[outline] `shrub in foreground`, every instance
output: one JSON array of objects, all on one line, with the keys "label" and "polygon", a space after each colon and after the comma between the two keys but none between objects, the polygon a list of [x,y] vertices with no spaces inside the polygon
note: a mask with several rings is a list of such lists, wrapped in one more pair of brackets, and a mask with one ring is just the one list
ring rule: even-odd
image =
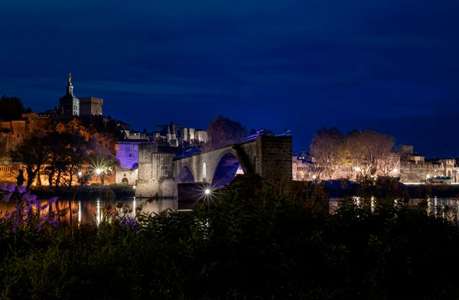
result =
[{"label": "shrub in foreground", "polygon": [[22,227],[14,231],[8,222],[0,222],[0,298],[5,299],[408,299],[456,299],[459,295],[456,270],[459,266],[456,257],[459,250],[459,230],[444,220],[427,216],[423,211],[381,202],[374,208],[364,205],[344,204],[334,216],[318,213],[311,201],[320,202],[321,192],[296,187],[281,192],[258,178],[241,178],[209,199],[204,199],[193,212],[168,211],[154,216],[142,216],[137,220],[119,218],[96,227],[84,226],[73,228],[64,225],[42,229]]}]

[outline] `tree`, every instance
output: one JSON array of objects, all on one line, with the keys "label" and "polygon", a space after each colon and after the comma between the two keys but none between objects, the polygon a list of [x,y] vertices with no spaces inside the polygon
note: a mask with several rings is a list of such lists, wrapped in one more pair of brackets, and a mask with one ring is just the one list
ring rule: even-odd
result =
[{"label": "tree", "polygon": [[320,179],[350,178],[354,178],[376,176],[387,176],[395,173],[399,165],[399,156],[393,152],[394,140],[391,136],[368,130],[360,131],[354,131],[348,134],[342,134],[338,129],[322,129],[316,134],[310,147],[310,153],[313,158],[315,175]]},{"label": "tree", "polygon": [[27,187],[29,188],[32,184],[35,179],[41,168],[47,161],[49,157],[49,145],[43,135],[34,135],[25,139],[15,150],[11,152],[11,156],[14,161],[23,163],[26,167],[27,179]]},{"label": "tree", "polygon": [[343,164],[345,157],[345,150],[344,146],[345,137],[336,127],[331,129],[321,129],[315,136],[310,147],[310,153],[314,161],[314,170],[318,179],[327,179],[332,178],[337,169]]},{"label": "tree", "polygon": [[91,168],[92,174],[99,177],[102,185],[104,184],[105,176],[111,175],[118,163],[115,156],[109,153],[104,153],[100,152],[98,153],[93,153],[89,159],[89,163]]},{"label": "tree", "polygon": [[349,134],[346,140],[346,147],[348,148],[350,156],[350,160],[354,171],[360,176],[366,177],[370,176],[383,175],[394,164],[394,157],[393,153],[394,141],[393,137],[373,131],[366,130],[364,131],[354,131]]},{"label": "tree", "polygon": [[49,186],[58,186],[67,179],[67,184],[71,186],[74,174],[76,174],[87,156],[87,144],[83,137],[79,133],[63,132],[58,132],[54,131],[47,135],[45,139],[49,145],[48,149],[49,153],[49,158],[46,170],[48,177]]},{"label": "tree", "polygon": [[0,120],[16,120],[21,118],[22,114],[28,111],[23,105],[22,101],[19,98],[15,97],[8,97],[2,96],[0,99]]},{"label": "tree", "polygon": [[239,123],[230,119],[226,118],[222,116],[218,116],[209,126],[207,131],[208,135],[208,142],[204,146],[204,150],[210,150],[215,149],[239,142],[245,137],[247,133],[245,128]]}]

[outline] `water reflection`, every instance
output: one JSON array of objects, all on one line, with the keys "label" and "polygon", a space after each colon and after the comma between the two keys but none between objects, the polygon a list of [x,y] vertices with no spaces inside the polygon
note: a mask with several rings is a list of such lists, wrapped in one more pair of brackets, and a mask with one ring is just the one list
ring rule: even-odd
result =
[{"label": "water reflection", "polygon": [[[446,219],[449,221],[459,225],[459,198],[445,198],[431,197],[433,198],[421,199],[410,199],[407,204],[408,207],[415,208],[425,209],[427,215]],[[335,214],[345,201],[351,201],[354,206],[360,208],[369,207],[371,213],[375,213],[377,205],[382,203],[374,197],[364,199],[360,197],[353,197],[347,200],[342,198],[331,198],[329,201],[329,214]],[[401,204],[401,199],[394,199],[387,203],[388,200],[384,200],[386,204],[392,205],[395,208]]]},{"label": "water reflection", "polygon": [[98,225],[104,221],[111,222],[113,215],[130,217],[135,218],[141,214],[156,214],[169,209],[178,209],[178,204],[177,200],[171,199],[150,200],[134,198],[116,201],[105,201],[98,198],[95,202],[95,209],[94,206],[94,202],[90,201],[78,201],[78,204],[81,209],[78,218],[80,224],[93,224]]},{"label": "water reflection", "polygon": [[[64,199],[59,200],[49,208],[41,210],[42,215],[48,214],[50,210],[54,212],[60,211],[60,221],[79,225],[83,224],[100,225],[103,221],[111,222],[115,215],[120,216],[137,217],[141,214],[155,214],[170,209],[190,209],[178,203],[177,199],[167,199],[149,200],[132,197],[133,198],[114,200],[106,200],[102,198],[97,198],[93,200],[81,200],[71,201]],[[418,207],[425,210],[428,215],[436,217],[444,218],[459,225],[459,198],[442,198],[435,197],[424,199],[410,199],[407,204],[410,207]],[[373,197],[364,199],[359,197],[353,197],[349,200],[341,198],[331,198],[329,201],[329,210],[330,214],[334,214],[345,201],[351,201],[354,206],[361,208],[368,207],[371,213],[375,213],[381,201]],[[0,217],[15,210],[15,204],[11,202],[0,202]],[[388,205],[396,207],[401,203],[401,199],[393,199],[391,203],[384,200]],[[46,201],[42,201],[42,205],[46,204]]]},{"label": "water reflection", "polygon": [[[77,222],[78,225],[85,224],[99,225],[103,221],[111,222],[114,215],[123,216],[136,217],[142,214],[152,214],[159,213],[168,209],[179,209],[178,201],[175,199],[161,199],[155,200],[139,199],[134,197],[130,198],[117,200],[106,200],[99,198],[92,200],[79,200],[73,201],[62,199],[58,200],[55,205],[40,212],[41,216],[47,214],[51,211],[55,212],[60,210],[60,216],[59,218],[61,222],[67,222],[73,224]],[[7,213],[12,213],[15,209],[15,204],[11,202],[0,202],[0,218]],[[42,201],[42,206],[48,202]]]}]

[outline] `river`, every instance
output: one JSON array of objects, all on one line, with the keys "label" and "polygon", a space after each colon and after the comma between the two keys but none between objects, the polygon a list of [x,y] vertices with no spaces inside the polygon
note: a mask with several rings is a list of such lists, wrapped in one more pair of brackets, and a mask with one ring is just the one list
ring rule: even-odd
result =
[{"label": "river", "polygon": [[[191,209],[191,205],[180,205],[176,199],[167,199],[149,200],[133,197],[129,198],[112,200],[105,200],[101,198],[96,198],[92,200],[83,200],[71,201],[63,199],[58,200],[53,209],[63,212],[60,220],[80,224],[89,224],[98,225],[105,220],[109,219],[113,212],[120,216],[136,217],[141,214],[155,214],[169,209],[185,211]],[[414,207],[423,203],[428,214],[445,218],[452,222],[459,224],[459,198],[439,198],[435,197],[424,199],[411,199],[408,204]],[[358,197],[351,198],[356,206],[361,206],[368,205],[369,209],[375,211],[377,204],[377,200],[373,198],[366,202]],[[334,214],[344,199],[340,198],[331,198],[329,202],[329,213]],[[15,207],[14,203],[0,202],[0,217],[6,213],[13,211]],[[397,206],[398,200],[393,200],[393,204]],[[46,208],[42,213],[48,213]],[[41,202],[45,205],[46,201]]]}]

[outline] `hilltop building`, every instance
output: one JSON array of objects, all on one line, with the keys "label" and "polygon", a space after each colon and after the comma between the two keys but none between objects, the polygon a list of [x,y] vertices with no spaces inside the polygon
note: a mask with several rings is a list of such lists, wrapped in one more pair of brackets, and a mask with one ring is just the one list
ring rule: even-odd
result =
[{"label": "hilltop building", "polygon": [[123,141],[134,141],[147,142],[151,139],[150,138],[147,133],[137,131],[133,131],[128,129],[123,129],[125,130],[122,130]]},{"label": "hilltop building", "polygon": [[85,98],[80,98],[80,116],[102,116],[103,114],[103,100],[102,98],[92,97],[89,97]]},{"label": "hilltop building", "polygon": [[59,102],[58,111],[59,114],[66,117],[74,117],[103,116],[103,104],[104,102],[102,98],[92,97],[84,97],[80,99],[75,96],[74,91],[74,87],[72,81],[72,76],[70,72],[67,81],[66,94],[60,98]]},{"label": "hilltop building", "polygon": [[17,120],[5,121],[0,121],[0,157],[5,156],[17,146],[22,143],[25,138],[31,134],[36,131],[42,130],[49,124],[50,120],[49,116],[44,115],[40,115],[36,113],[27,113],[22,115],[21,119]]},{"label": "hilltop building", "polygon": [[25,138],[36,132],[42,131],[43,129],[47,127],[50,122],[50,118],[45,115],[41,115],[34,113],[25,113],[19,120],[4,121],[0,121],[0,181],[15,182],[18,172],[21,167],[21,163],[13,163],[10,157],[10,152],[23,142]]},{"label": "hilltop building", "polygon": [[60,114],[69,117],[75,116],[79,116],[80,112],[80,100],[74,96],[74,89],[72,81],[72,76],[70,72],[68,76],[67,83],[66,94],[60,98],[59,103],[59,108],[58,110]]},{"label": "hilltop building", "polygon": [[208,136],[207,131],[199,129],[187,127],[179,127],[173,122],[169,124],[164,126],[159,130],[155,133],[154,138],[157,143],[174,147],[184,148],[200,146],[208,141]]}]

